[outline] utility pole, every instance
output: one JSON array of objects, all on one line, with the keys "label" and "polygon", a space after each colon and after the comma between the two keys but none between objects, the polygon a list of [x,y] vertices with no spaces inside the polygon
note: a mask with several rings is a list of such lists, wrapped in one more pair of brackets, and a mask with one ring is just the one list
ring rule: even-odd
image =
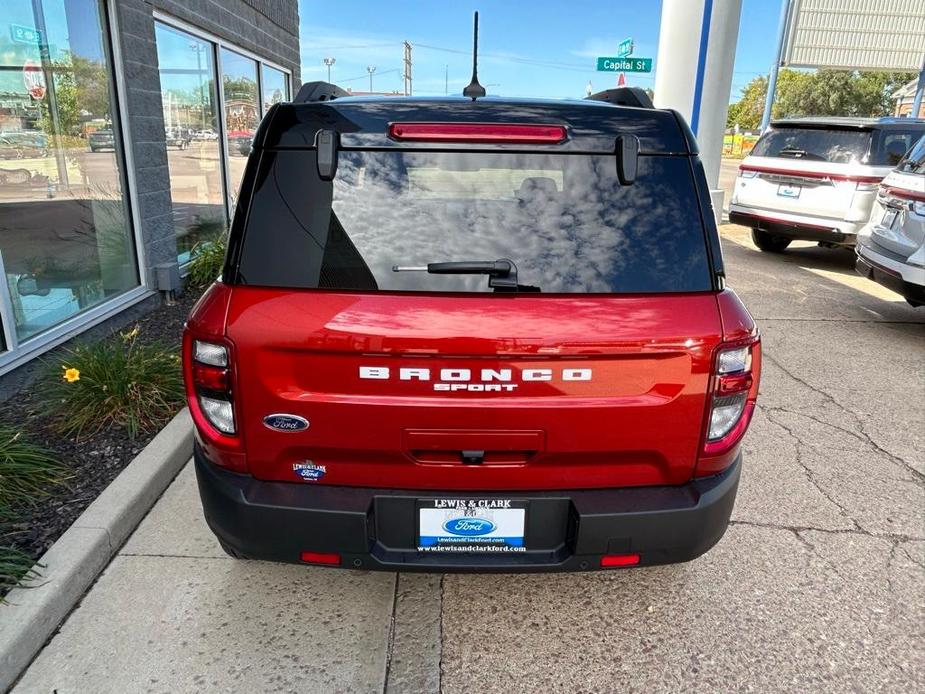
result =
[{"label": "utility pole", "polygon": [[446,64],[445,67],[445,95],[448,95],[448,64]]},{"label": "utility pole", "polygon": [[336,63],[336,59],[332,57],[327,57],[322,60],[327,67],[327,71],[328,83],[332,82],[331,81],[331,67]]},{"label": "utility pole", "polygon": [[376,66],[367,66],[366,69],[369,75],[369,89],[370,95],[373,91],[373,74],[376,70]]},{"label": "utility pole", "polygon": [[408,41],[404,41],[404,71],[403,75],[404,79],[404,95],[408,96],[412,95],[412,46]]}]

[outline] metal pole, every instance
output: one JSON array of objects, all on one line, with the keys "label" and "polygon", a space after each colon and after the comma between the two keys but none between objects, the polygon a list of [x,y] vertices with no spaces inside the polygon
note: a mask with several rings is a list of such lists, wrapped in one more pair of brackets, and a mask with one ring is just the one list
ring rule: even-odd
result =
[{"label": "metal pole", "polygon": [[913,101],[910,117],[916,118],[920,116],[923,94],[925,91],[925,60],[923,60],[923,65],[919,75],[916,92]]},{"label": "metal pole", "polygon": [[775,95],[779,69],[783,51],[783,46],[792,0],[782,0],[778,31],[777,49],[774,62],[769,73],[765,106],[759,131],[764,132],[767,128],[770,122],[773,103]]},{"label": "metal pole", "polygon": [[39,46],[40,60],[45,81],[47,94],[49,101],[48,108],[52,123],[54,150],[55,154],[59,185],[68,188],[69,182],[67,167],[61,137],[63,135],[59,119],[54,78],[55,78],[55,69],[52,63],[49,45],[47,43],[48,38],[41,0],[33,0],[32,5],[35,24],[41,36]]}]

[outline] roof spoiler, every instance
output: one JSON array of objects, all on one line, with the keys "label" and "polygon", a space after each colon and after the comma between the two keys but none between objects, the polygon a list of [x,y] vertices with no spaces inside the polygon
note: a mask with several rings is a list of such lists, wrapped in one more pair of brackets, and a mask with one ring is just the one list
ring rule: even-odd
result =
[{"label": "roof spoiler", "polygon": [[300,88],[293,103],[304,103],[330,101],[339,98],[349,96],[349,93],[343,89],[333,84],[323,81],[305,82]]},{"label": "roof spoiler", "polygon": [[586,99],[607,102],[615,105],[654,109],[654,105],[651,99],[645,91],[638,87],[621,87],[602,91],[586,97]]}]

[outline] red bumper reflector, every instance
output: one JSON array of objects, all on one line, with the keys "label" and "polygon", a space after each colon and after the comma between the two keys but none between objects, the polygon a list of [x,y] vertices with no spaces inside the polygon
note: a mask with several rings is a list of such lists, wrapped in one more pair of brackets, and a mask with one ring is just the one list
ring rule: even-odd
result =
[{"label": "red bumper reflector", "polygon": [[410,123],[392,123],[389,127],[389,137],[396,140],[415,142],[507,143],[536,144],[553,144],[563,142],[567,136],[566,127],[559,125],[507,124],[503,123],[439,123],[414,122]]},{"label": "red bumper reflector", "polygon": [[303,551],[301,554],[301,561],[307,563],[327,565],[339,565],[341,562],[341,558],[340,554],[334,553],[323,553]]},{"label": "red bumper reflector", "polygon": [[612,568],[638,565],[640,561],[640,554],[624,554],[622,555],[606,555],[601,558],[600,564],[602,568]]}]

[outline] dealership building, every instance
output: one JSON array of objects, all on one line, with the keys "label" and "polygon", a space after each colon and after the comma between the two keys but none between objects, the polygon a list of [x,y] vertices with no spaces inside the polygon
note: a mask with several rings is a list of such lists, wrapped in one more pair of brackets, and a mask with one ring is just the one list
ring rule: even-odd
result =
[{"label": "dealership building", "polygon": [[57,344],[124,312],[155,306],[198,243],[207,243],[225,230],[233,210],[251,139],[262,114],[274,103],[288,99],[299,84],[298,0],[1,0],[0,5],[0,375],[11,372]]}]

